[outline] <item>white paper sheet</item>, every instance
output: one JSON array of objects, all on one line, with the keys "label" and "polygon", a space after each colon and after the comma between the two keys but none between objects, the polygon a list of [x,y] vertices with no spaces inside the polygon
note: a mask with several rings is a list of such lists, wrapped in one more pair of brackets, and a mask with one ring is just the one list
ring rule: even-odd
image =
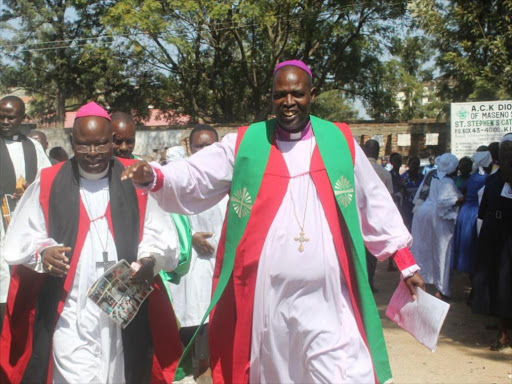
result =
[{"label": "white paper sheet", "polygon": [[401,281],[393,295],[386,311],[386,315],[389,319],[416,338],[422,344],[434,352],[437,346],[438,337],[450,306],[450,305],[418,288],[417,291],[417,299],[413,300],[409,290],[404,281]]}]

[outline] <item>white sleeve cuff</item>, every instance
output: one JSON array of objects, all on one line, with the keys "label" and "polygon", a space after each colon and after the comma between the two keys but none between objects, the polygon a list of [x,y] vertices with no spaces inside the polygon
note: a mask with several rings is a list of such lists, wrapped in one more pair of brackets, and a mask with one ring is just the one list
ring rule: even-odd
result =
[{"label": "white sleeve cuff", "polygon": [[32,269],[36,272],[41,273],[45,273],[48,271],[45,271],[42,262],[42,254],[47,248],[59,245],[63,245],[62,244],[58,244],[54,239],[49,238],[37,249],[33,258],[33,259],[26,263],[24,263],[25,266]]},{"label": "white sleeve cuff", "polygon": [[414,275],[414,273],[415,273],[420,270],[420,268],[417,264],[411,265],[413,266],[408,267],[401,271],[401,278],[404,279],[408,278]]}]

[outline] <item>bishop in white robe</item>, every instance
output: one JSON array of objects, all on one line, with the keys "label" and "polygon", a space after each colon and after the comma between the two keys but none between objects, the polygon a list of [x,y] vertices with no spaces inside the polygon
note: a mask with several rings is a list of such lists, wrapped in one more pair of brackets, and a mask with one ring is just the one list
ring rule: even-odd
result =
[{"label": "bishop in white robe", "polygon": [[[242,286],[256,274],[253,295],[235,297],[236,307],[231,313],[230,303],[220,301],[210,321],[213,382],[288,383],[369,383],[378,381],[366,340],[361,331],[352,303],[345,272],[339,262],[334,237],[318,192],[312,180],[312,165],[316,143],[309,119],[308,106],[315,92],[300,65],[292,64],[276,71],[273,94],[277,123],[275,144],[285,163],[285,175],[272,175],[289,179],[285,192],[267,233],[252,234],[253,238],[260,236],[264,239],[256,270],[249,261],[235,259],[242,265],[234,278]],[[123,178],[131,177],[141,188],[148,188],[164,210],[192,215],[212,207],[230,193],[238,143],[237,134],[227,134],[220,143],[214,144],[190,158],[162,167],[156,163],[151,164],[152,170],[143,162],[123,172]],[[407,254],[412,240],[389,194],[359,146],[352,139],[354,152],[355,199],[365,246],[380,260]],[[403,278],[411,279],[418,269],[411,256],[408,263],[398,262]],[[259,194],[255,203],[247,200],[242,205],[237,195],[238,210],[257,205]],[[233,286],[229,284],[224,294],[233,295]],[[237,330],[249,326],[248,337]],[[245,242],[237,249],[259,245]],[[290,123],[299,125],[300,129],[290,129]],[[244,305],[251,312],[244,315]],[[250,351],[247,360],[244,354],[246,349]],[[223,338],[224,332],[234,337]],[[280,102],[286,107],[281,113]],[[213,320],[219,325],[213,329]],[[235,202],[232,194],[230,204]],[[220,269],[217,264],[216,275]]]},{"label": "bishop in white robe", "polygon": [[[1,336],[0,365],[0,379],[15,383],[22,381],[64,383],[142,383],[159,376],[170,384],[174,372],[163,373],[171,364],[173,358],[176,364],[181,351],[175,319],[171,310],[166,312],[160,305],[168,301],[163,285],[157,285],[132,322],[124,329],[111,320],[87,295],[89,288],[113,265],[122,259],[129,261],[144,259],[153,271],[149,274],[156,276],[160,270],[172,271],[178,264],[176,231],[170,216],[161,210],[152,198],[135,192],[133,186],[120,183],[120,173],[132,160],[118,160],[112,157],[112,132],[108,115],[96,104],[78,112],[74,130],[75,157],[45,170],[26,191],[19,204],[2,246],[7,262],[15,267],[7,309],[6,322]],[[56,248],[68,246],[67,259],[62,252],[61,263],[52,261],[48,253]],[[172,357],[157,356],[162,350],[161,341]],[[159,334],[158,326],[166,329],[167,334]],[[28,317],[28,323],[21,321],[21,317]],[[143,262],[141,269],[148,269]],[[24,333],[29,339],[20,338]],[[154,373],[157,360],[158,372]]]}]

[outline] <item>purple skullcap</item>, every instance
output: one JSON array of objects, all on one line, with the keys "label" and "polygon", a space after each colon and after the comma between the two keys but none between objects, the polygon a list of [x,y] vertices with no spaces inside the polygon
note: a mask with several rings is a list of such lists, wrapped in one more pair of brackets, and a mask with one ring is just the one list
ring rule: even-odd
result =
[{"label": "purple skullcap", "polygon": [[283,67],[288,66],[294,66],[299,68],[305,71],[311,78],[313,77],[311,69],[302,61],[300,60],[287,60],[276,65],[273,72],[274,74],[280,69]]},{"label": "purple skullcap", "polygon": [[104,118],[110,121],[111,121],[111,118],[106,110],[96,103],[95,102],[91,102],[84,105],[79,109],[77,113],[76,112],[75,120],[81,117],[91,116],[95,116]]}]

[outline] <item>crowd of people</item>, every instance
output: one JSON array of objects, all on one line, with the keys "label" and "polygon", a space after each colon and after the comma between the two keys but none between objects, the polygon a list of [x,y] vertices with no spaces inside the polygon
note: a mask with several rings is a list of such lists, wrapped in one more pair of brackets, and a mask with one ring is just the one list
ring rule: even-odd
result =
[{"label": "crowd of people", "polygon": [[[480,146],[471,157],[464,157],[459,160],[452,154],[447,153],[437,157],[429,157],[429,163],[420,172],[420,160],[417,156],[409,158],[407,167],[403,167],[402,155],[394,153],[379,164],[382,170],[390,170],[383,180],[391,175],[393,199],[414,239],[411,250],[421,269],[425,282],[434,286],[436,297],[449,301],[451,293],[451,278],[455,270],[468,274],[472,290],[467,302],[475,313],[497,317],[498,339],[490,348],[495,351],[511,346],[507,330],[512,327],[512,296],[510,218],[510,201],[507,193],[510,189],[510,155],[512,134],[507,134],[498,142],[491,143],[487,146]],[[364,148],[375,147],[376,141],[369,139]],[[376,159],[379,153],[370,154],[367,150],[367,155]]]},{"label": "crowd of people", "polygon": [[[473,310],[499,316],[500,348],[510,343],[506,332],[511,304],[510,274],[502,274],[504,262],[510,270],[510,201],[511,161],[512,137],[506,136],[498,146],[493,164],[501,166],[492,176],[486,162],[492,152],[481,150],[472,159],[473,168],[455,180],[459,161],[449,153],[436,158],[423,173],[418,158],[411,157],[405,170],[400,154],[391,154],[389,171],[378,163],[379,143],[371,139],[361,148],[352,137],[348,124],[327,122],[309,114],[316,92],[308,65],[294,59],[275,66],[271,96],[275,118],[243,127],[219,140],[217,130],[205,124],[195,126],[189,137],[189,147],[168,147],[160,162],[145,162],[133,154],[137,128],[130,114],[119,112],[111,114],[94,102],[82,106],[76,115],[71,137],[74,156],[50,166],[42,134],[33,131],[29,138],[18,131],[24,116],[24,103],[11,95],[0,100],[0,189],[3,215],[0,254],[1,309],[0,382],[107,383],[170,382],[188,377],[202,383],[209,369],[214,383],[279,383],[386,382],[392,377],[380,320],[373,296],[376,260],[389,260],[390,266],[397,269],[414,299],[426,282],[435,284],[442,299],[449,295],[449,272],[453,265],[470,270],[474,281]],[[111,266],[123,260],[132,266],[131,282],[151,284],[152,290],[128,325],[121,327],[87,295]],[[475,235],[472,224],[456,220],[476,220],[476,210],[482,223],[476,255],[468,256],[461,246],[456,256],[453,245]],[[485,256],[491,247],[495,260]],[[482,203],[474,208],[480,192]]]}]

